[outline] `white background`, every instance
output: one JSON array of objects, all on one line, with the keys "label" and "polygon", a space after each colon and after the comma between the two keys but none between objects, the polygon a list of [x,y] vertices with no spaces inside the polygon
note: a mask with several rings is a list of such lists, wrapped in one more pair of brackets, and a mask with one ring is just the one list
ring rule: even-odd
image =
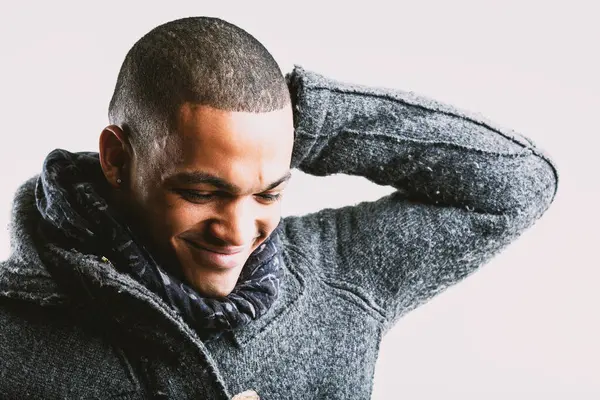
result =
[{"label": "white background", "polygon": [[[345,80],[410,90],[481,113],[532,138],[555,158],[561,173],[559,195],[548,213],[512,246],[477,273],[404,318],[384,340],[376,372],[373,399],[600,399],[600,332],[599,211],[600,184],[599,151],[600,79],[598,11],[590,2],[514,1],[427,1],[353,2],[314,1],[212,1],[162,2],[77,2],[2,3],[0,11],[0,141],[0,260],[9,256],[7,229],[12,195],[21,182],[39,171],[44,156],[54,148],[96,151],[99,133],[107,123],[107,107],[123,57],[134,42],[154,26],[175,18],[194,15],[219,16],[248,30],[266,45],[286,72],[295,64]],[[376,198],[389,191],[358,178],[344,177],[316,178],[296,173],[284,204],[286,215]]]}]

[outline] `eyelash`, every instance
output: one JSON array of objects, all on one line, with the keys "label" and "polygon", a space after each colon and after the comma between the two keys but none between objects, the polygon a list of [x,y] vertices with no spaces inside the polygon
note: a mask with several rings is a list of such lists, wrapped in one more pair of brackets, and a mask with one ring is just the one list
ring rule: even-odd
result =
[{"label": "eyelash", "polygon": [[[182,189],[174,190],[182,197],[187,201],[198,202],[205,202],[217,197],[217,192],[209,194],[202,194],[199,192],[192,190]],[[281,198],[281,192],[276,194],[265,194],[257,195],[267,202],[271,203],[275,202]]]}]

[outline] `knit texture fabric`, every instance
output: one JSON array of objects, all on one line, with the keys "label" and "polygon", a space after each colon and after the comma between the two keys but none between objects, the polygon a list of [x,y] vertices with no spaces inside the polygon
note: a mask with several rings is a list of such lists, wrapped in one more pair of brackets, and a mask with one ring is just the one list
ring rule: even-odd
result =
[{"label": "knit texture fabric", "polygon": [[127,225],[120,221],[105,199],[108,186],[101,170],[97,153],[72,153],[59,149],[50,153],[44,161],[43,169],[36,186],[36,203],[41,216],[49,224],[40,224],[44,242],[55,242],[57,237],[64,236],[66,240],[61,243],[72,242],[72,250],[104,255],[119,271],[129,275],[160,297],[168,304],[180,312],[184,318],[203,339],[213,339],[224,332],[246,324],[264,315],[278,295],[281,274],[279,249],[280,243],[277,229],[249,257],[234,289],[227,297],[220,299],[204,298],[190,286],[173,275],[156,263],[151,254]]},{"label": "knit texture fabric", "polygon": [[[202,341],[186,321],[164,299],[126,274],[109,267],[94,255],[79,253],[60,246],[48,247],[37,231],[43,220],[35,200],[35,179],[26,182],[15,197],[12,226],[12,255],[0,268],[0,393],[7,398],[231,399],[235,395],[253,390],[261,400],[298,399],[363,400],[370,398],[381,339],[402,316],[473,273],[516,239],[542,216],[554,199],[558,183],[557,168],[547,154],[526,137],[475,115],[412,93],[347,84],[297,67],[288,77],[294,105],[295,135],[292,166],[312,175],[348,174],[365,177],[373,182],[395,188],[394,193],[371,202],[284,218],[281,225],[281,275],[279,296],[264,315],[209,342]],[[53,270],[72,271],[60,286]]]}]

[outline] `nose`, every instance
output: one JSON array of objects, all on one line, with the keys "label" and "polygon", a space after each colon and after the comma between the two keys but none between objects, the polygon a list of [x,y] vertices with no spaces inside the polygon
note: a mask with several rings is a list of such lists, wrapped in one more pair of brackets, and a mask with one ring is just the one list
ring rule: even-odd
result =
[{"label": "nose", "polygon": [[246,199],[236,199],[227,202],[220,211],[209,227],[211,236],[218,240],[222,246],[251,246],[257,236],[256,216],[252,206],[251,202]]}]

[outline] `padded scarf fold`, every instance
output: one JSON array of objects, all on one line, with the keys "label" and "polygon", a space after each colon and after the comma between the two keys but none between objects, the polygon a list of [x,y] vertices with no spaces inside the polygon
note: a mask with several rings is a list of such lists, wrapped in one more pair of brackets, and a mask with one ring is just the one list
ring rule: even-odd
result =
[{"label": "padded scarf fold", "polygon": [[126,224],[118,219],[117,214],[102,196],[109,188],[101,171],[98,154],[89,152],[73,153],[57,148],[47,156],[36,186],[36,205],[47,225],[43,232],[48,240],[56,240],[57,235],[80,251],[106,256],[117,270],[128,275],[159,296],[169,305],[181,313],[184,319],[205,340],[214,339],[224,332],[244,325],[264,315],[278,297],[281,277],[280,225],[249,257],[232,292],[224,298],[204,298],[187,283],[168,273],[166,269],[159,265]]}]

